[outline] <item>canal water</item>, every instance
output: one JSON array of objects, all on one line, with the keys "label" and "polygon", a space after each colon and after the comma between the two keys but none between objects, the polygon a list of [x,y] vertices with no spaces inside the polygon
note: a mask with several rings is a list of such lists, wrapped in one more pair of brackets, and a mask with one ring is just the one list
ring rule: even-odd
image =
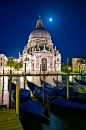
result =
[{"label": "canal water", "polygon": [[[86,130],[86,118],[85,118],[78,116],[73,115],[62,112],[51,112],[50,110],[50,125],[48,126],[44,124],[37,122],[39,121],[29,119],[29,116],[28,118],[24,117],[22,118],[24,119],[20,119],[23,126],[24,130]],[[2,90],[3,86],[3,77],[0,77],[0,105],[2,104],[6,104],[9,109],[9,100],[8,85],[8,77],[5,76],[4,79],[4,91],[3,91]],[[24,78],[22,77],[12,77],[12,81],[15,83],[19,84],[20,86],[20,88],[24,88]],[[38,76],[27,76],[28,80],[34,83],[39,86],[40,86],[40,77]],[[56,76],[46,76],[45,79],[45,81],[53,85],[56,85],[53,82],[53,78],[57,78]],[[71,77],[70,75],[69,80],[74,82],[74,80],[72,76]],[[58,76],[58,79],[60,81],[62,81],[62,77],[60,76]],[[80,78],[81,80],[81,77],[77,76],[78,80]],[[2,93],[3,92],[3,100],[2,99]],[[26,88],[27,89],[28,89],[27,85]]]}]

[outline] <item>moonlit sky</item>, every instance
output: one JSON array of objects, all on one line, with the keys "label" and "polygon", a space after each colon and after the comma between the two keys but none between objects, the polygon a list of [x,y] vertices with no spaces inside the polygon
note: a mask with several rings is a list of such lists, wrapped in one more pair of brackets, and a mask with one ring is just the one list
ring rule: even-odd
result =
[{"label": "moonlit sky", "polygon": [[[40,14],[44,24],[44,28],[50,33],[54,47],[56,46],[56,49],[61,53],[62,59],[61,58],[62,63],[66,63],[67,62],[67,58],[69,58],[70,64],[72,61],[72,57],[86,57],[86,0],[0,0],[0,53],[4,53],[8,58],[12,56],[17,59],[20,51],[21,55],[25,45],[27,44],[30,33],[36,28],[36,23]],[[52,18],[52,21],[49,21],[50,18]]]}]

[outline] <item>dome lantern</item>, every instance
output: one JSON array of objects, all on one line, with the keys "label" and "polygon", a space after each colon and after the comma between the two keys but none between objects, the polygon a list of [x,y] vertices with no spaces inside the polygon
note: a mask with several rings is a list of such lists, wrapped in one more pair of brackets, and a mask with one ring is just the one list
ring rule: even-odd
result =
[{"label": "dome lantern", "polygon": [[29,40],[35,38],[43,38],[50,39],[51,41],[51,37],[48,31],[44,29],[43,20],[42,22],[41,15],[39,15],[39,19],[37,20],[36,29],[32,31],[30,35],[29,36]]},{"label": "dome lantern", "polygon": [[41,15],[39,15],[39,18],[36,25],[36,28],[44,28],[43,22],[41,18]]}]

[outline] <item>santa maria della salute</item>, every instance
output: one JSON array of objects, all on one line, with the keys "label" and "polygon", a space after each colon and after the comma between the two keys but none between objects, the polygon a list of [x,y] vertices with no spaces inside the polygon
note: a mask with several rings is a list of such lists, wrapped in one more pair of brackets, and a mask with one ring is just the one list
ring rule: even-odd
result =
[{"label": "santa maria della salute", "polygon": [[36,25],[36,29],[33,30],[29,36],[28,42],[26,46],[25,45],[23,52],[22,50],[22,54],[21,55],[19,51],[19,57],[20,58],[16,59],[23,62],[23,68],[22,70],[24,73],[25,69],[25,62],[26,64],[26,71],[27,75],[29,73],[39,74],[40,72],[40,64],[41,66],[41,71],[43,71],[43,66],[45,63],[45,73],[56,73],[61,71],[61,55],[57,49],[56,51],[56,45],[54,50],[53,48],[53,44],[52,41],[51,36],[48,31],[44,29],[43,21],[42,20],[40,16],[39,15],[39,19],[37,21]]}]

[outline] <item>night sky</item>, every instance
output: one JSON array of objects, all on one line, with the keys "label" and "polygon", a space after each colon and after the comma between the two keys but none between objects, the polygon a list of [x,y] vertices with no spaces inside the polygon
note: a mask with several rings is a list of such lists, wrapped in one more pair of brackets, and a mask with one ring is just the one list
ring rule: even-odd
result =
[{"label": "night sky", "polygon": [[[67,62],[67,58],[69,58],[70,63],[72,62],[72,58],[75,57],[86,57],[86,0],[0,0],[0,53],[4,53],[7,57],[9,57],[13,56],[14,58],[18,58],[19,54],[20,51],[21,55],[25,45],[27,44],[30,33],[36,28],[36,23],[40,14],[44,24],[44,28],[50,33],[54,47],[56,46],[56,49],[61,53],[62,59],[61,58],[62,63],[66,63]],[[53,18],[52,19],[50,23],[49,18]]]}]

